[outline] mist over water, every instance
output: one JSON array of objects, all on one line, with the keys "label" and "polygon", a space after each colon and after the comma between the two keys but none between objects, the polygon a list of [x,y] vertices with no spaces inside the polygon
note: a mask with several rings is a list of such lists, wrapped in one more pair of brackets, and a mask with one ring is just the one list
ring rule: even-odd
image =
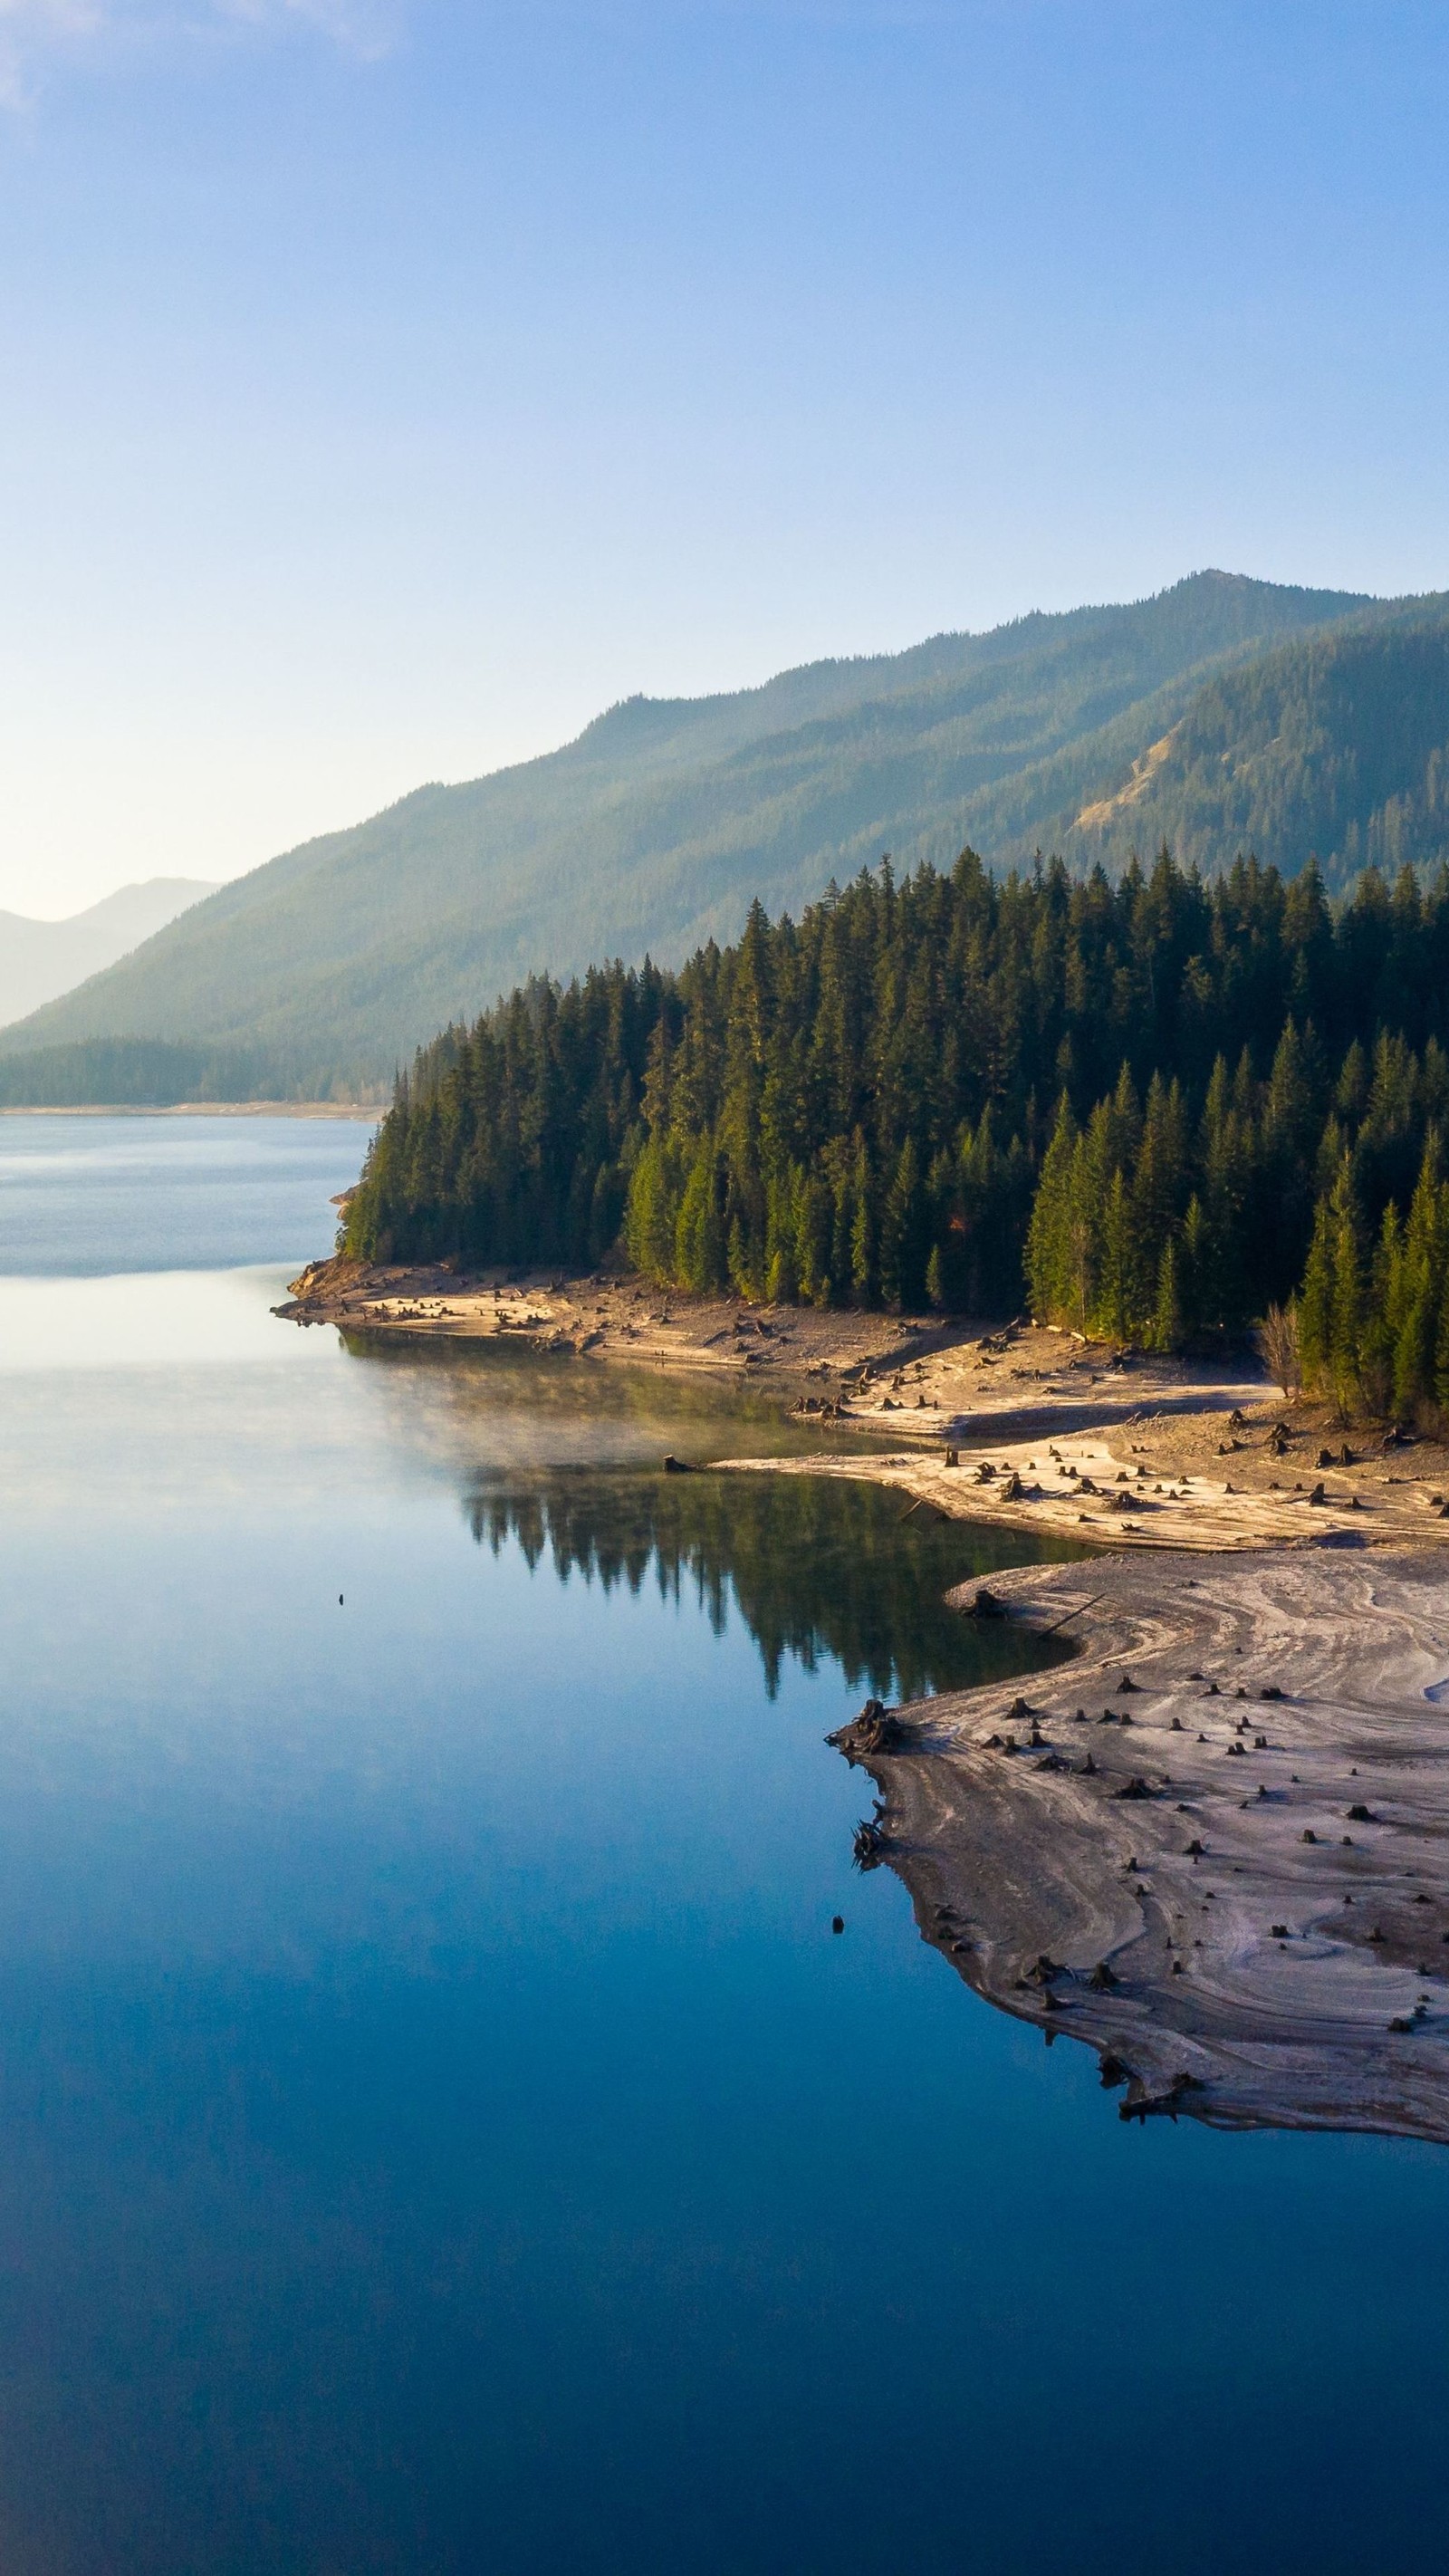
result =
[{"label": "mist over water", "polygon": [[[1117,2569],[1127,2548],[1216,2576],[1226,2560],[1283,2576],[1418,2564],[1423,2470],[1438,2461],[1449,2381],[1449,2160],[1410,2144],[1124,2128],[1087,2052],[993,2015],[919,1942],[892,1874],[852,1875],[851,1832],[871,1793],[821,1741],[863,1697],[1006,1674],[1007,1641],[943,1610],[945,1586],[1021,1554],[1006,1533],[900,1523],[899,1496],[832,1480],[660,1475],[663,1450],[698,1459],[815,1444],[742,1400],[520,1354],[405,1353],[273,1321],[286,1275],[330,1240],[330,1197],[356,1173],[358,1130],[248,1121],[242,1181],[222,1122],[42,1120],[46,1178],[0,1189],[0,2423],[0,2564],[25,2576],[295,2576],[301,2571],[958,2576]],[[107,1269],[103,1191],[126,1266]]]}]

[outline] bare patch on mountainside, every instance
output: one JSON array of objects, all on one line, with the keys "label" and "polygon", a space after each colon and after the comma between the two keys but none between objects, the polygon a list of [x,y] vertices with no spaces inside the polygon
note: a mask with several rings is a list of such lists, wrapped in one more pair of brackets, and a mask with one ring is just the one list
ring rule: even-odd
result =
[{"label": "bare patch on mountainside", "polygon": [[1128,782],[1112,796],[1083,806],[1071,826],[1071,830],[1090,830],[1104,828],[1144,797],[1169,755],[1182,729],[1180,721],[1135,760]]}]

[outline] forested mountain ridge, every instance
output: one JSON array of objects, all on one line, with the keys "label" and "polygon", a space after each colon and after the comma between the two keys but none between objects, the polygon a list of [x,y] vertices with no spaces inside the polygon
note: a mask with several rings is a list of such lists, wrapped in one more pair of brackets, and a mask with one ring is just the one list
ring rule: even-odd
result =
[{"label": "forested mountain ridge", "polygon": [[1439,604],[1368,628],[1362,620],[1268,653],[1197,690],[1182,717],[1137,760],[1128,779],[1067,819],[1050,840],[1073,864],[1120,867],[1131,853],[1169,845],[1181,863],[1211,869],[1227,850],[1255,850],[1288,874],[1315,858],[1331,890],[1342,890],[1368,864],[1394,874],[1402,864],[1433,868],[1449,857],[1449,616]]},{"label": "forested mountain ridge", "polygon": [[0,1054],[96,1039],[162,1039],[254,1061],[261,1089],[323,1095],[373,1085],[444,1021],[470,1017],[494,994],[542,969],[563,975],[601,957],[681,959],[702,940],[737,936],[751,898],[794,912],[890,848],[902,869],[923,858],[946,866],[969,836],[994,856],[1032,846],[1178,721],[1206,679],[1290,635],[1388,611],[1344,593],[1298,590],[1207,572],[1139,603],[1028,617],[984,636],[942,636],[901,655],[806,666],[754,690],[690,702],[630,701],[608,712],[563,750],[462,787],[427,786],[367,823],[307,844],[223,889],[122,964],[0,1036]]},{"label": "forested mountain ridge", "polygon": [[968,851],[948,877],[924,868],[899,885],[888,865],[806,911],[798,926],[754,907],[738,944],[701,950],[678,975],[605,968],[566,990],[538,982],[421,1054],[378,1135],[346,1219],[346,1250],[365,1258],[594,1265],[620,1241],[636,1265],[665,1283],[774,1298],[1007,1313],[1028,1289],[1037,1313],[1168,1348],[1201,1332],[1233,1331],[1296,1288],[1314,1246],[1330,1241],[1333,1366],[1367,1377],[1378,1276],[1368,1250],[1389,1209],[1417,1210],[1412,1244],[1385,1228],[1380,1269],[1419,1320],[1402,1383],[1415,1398],[1432,1388],[1449,1281],[1425,1249],[1449,1223],[1449,1193],[1433,1198],[1449,1115],[1449,868],[1426,891],[1407,868],[1391,890],[1374,870],[1335,912],[1312,865],[1291,881],[1251,861],[1209,884],[1171,862],[1073,881],[1060,861],[1001,883]]}]

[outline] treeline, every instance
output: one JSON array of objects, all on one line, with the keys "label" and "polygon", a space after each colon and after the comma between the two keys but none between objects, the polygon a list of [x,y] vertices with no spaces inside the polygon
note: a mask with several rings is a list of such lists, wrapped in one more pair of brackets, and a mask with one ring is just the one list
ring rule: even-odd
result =
[{"label": "treeline", "polygon": [[183,1102],[249,1098],[257,1091],[258,1060],[248,1052],[144,1038],[79,1040],[0,1058],[0,1106],[54,1108],[101,1105],[147,1107],[173,1106]]},{"label": "treeline", "polygon": [[188,1102],[330,1099],[364,1102],[378,1096],[341,1080],[319,1090],[300,1070],[268,1052],[149,1038],[116,1038],[78,1040],[0,1057],[0,1107],[169,1107]]},{"label": "treeline", "polygon": [[[1236,1328],[1293,1293],[1330,1194],[1353,1207],[1358,1224],[1408,1206],[1427,1147],[1449,1128],[1449,1055],[1432,1035],[1419,1055],[1399,1033],[1381,1028],[1371,1053],[1356,1037],[1335,1072],[1309,1023],[1288,1018],[1263,1078],[1246,1046],[1231,1073],[1223,1057],[1214,1066],[1199,1114],[1179,1081],[1154,1075],[1142,1105],[1127,1071],[1082,1127],[1064,1100],[1044,1162],[1028,1234],[1026,1276],[1033,1311],[1100,1334],[1169,1349],[1210,1327]],[[1365,1297],[1370,1272],[1360,1261]]]},{"label": "treeline", "polygon": [[473,1266],[555,1263],[592,1267],[619,1239],[632,1171],[646,1139],[643,1106],[651,1055],[668,1011],[680,1017],[676,982],[647,964],[641,970],[594,969],[562,990],[549,979],[535,979],[466,1029],[451,1027],[417,1056],[411,1077],[400,1079],[348,1208],[342,1242],[353,1254],[383,1260],[454,1259]]},{"label": "treeline", "polygon": [[1364,1223],[1377,1230],[1390,1199],[1407,1209],[1431,1127],[1449,1132],[1449,871],[1425,887],[1406,869],[1391,887],[1372,870],[1336,911],[1313,867],[1291,881],[1250,860],[1209,884],[1170,860],[1075,881],[1058,862],[997,882],[969,851],[948,876],[924,868],[897,886],[888,862],[807,910],[799,924],[753,910],[738,944],[703,948],[679,973],[601,968],[564,990],[539,981],[421,1054],[382,1126],[347,1217],[346,1247],[362,1257],[594,1265],[621,1240],[636,1264],[665,1283],[785,1299],[1002,1312],[1030,1293],[1035,1310],[1140,1339],[1237,1326],[1301,1279],[1320,1198],[1348,1157]]},{"label": "treeline", "polygon": [[1388,1201],[1375,1238],[1354,1156],[1345,1153],[1330,1189],[1320,1196],[1295,1320],[1300,1370],[1308,1389],[1331,1400],[1345,1419],[1363,1411],[1407,1420],[1449,1413],[1449,1182],[1444,1175],[1443,1127],[1431,1125],[1412,1198]]}]

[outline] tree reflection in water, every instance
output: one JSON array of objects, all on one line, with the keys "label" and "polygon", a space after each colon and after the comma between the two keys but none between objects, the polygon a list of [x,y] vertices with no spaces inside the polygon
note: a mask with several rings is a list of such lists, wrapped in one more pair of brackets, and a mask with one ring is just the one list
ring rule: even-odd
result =
[{"label": "tree reflection in water", "polygon": [[664,1597],[678,1599],[691,1587],[717,1633],[723,1633],[734,1600],[758,1646],[771,1698],[788,1656],[810,1671],[825,1657],[837,1660],[849,1684],[882,1697],[913,1698],[1055,1664],[1071,1653],[1069,1642],[1031,1639],[1013,1624],[975,1622],[947,1608],[943,1596],[950,1587],[1008,1565],[1083,1555],[1089,1551],[986,1525],[903,1517],[901,1493],[846,1479],[757,1473],[668,1474],[625,1469],[550,1476],[521,1486],[476,1486],[466,1500],[473,1536],[496,1552],[515,1539],[532,1568],[549,1556],[558,1577],[638,1591],[652,1577]]}]

